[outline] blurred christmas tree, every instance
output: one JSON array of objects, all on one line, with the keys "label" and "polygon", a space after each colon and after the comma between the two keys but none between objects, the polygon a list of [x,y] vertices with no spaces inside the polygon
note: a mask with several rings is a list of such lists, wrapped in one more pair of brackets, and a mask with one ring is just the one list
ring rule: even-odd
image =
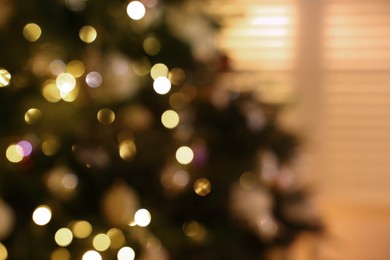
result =
[{"label": "blurred christmas tree", "polygon": [[214,80],[227,66],[225,57],[216,49],[214,37],[218,26],[204,10],[204,1],[147,0],[130,2],[119,0],[61,0],[12,1],[2,0],[0,4],[0,149],[2,153],[0,179],[0,259],[51,259],[149,259],[263,259],[271,249],[289,246],[302,231],[319,231],[321,227],[307,200],[307,196],[295,182],[292,170],[298,142],[294,136],[283,131],[277,124],[277,108],[254,99],[249,93],[229,92],[220,88]]}]

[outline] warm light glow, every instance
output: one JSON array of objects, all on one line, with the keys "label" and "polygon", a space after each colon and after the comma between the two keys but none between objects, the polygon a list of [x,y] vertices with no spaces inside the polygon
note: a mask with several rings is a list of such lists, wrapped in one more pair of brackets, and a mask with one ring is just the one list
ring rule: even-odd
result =
[{"label": "warm light glow", "polygon": [[69,251],[67,249],[63,248],[58,248],[52,252],[51,256],[51,260],[69,260],[71,259],[71,255]]},{"label": "warm light glow", "polygon": [[121,142],[119,146],[119,154],[122,159],[125,160],[129,161],[133,159],[136,153],[136,146],[134,142],[130,140],[126,140],[122,142]]},{"label": "warm light glow", "polygon": [[70,190],[72,190],[76,188],[78,184],[78,179],[76,175],[72,173],[66,173],[62,178],[61,182],[64,188]]},{"label": "warm light glow", "polygon": [[62,73],[57,77],[56,81],[56,85],[59,90],[63,93],[68,93],[72,91],[75,88],[76,84],[76,80],[73,75],[72,75],[68,73]]},{"label": "warm light glow", "polygon": [[56,137],[52,136],[49,136],[45,138],[45,139],[42,143],[42,151],[45,155],[50,156],[54,155],[58,150],[60,147],[60,142]]},{"label": "warm light glow", "polygon": [[58,89],[55,81],[53,80],[47,80],[43,85],[42,92],[41,92],[43,96],[48,102],[55,103],[61,100],[61,93],[59,89]]},{"label": "warm light glow", "polygon": [[42,226],[47,224],[50,222],[52,215],[51,209],[48,206],[42,205],[35,209],[33,213],[32,218],[35,224]]},{"label": "warm light glow", "polygon": [[211,192],[211,183],[205,178],[200,178],[194,183],[194,187],[195,193],[201,196],[205,196]]},{"label": "warm light glow", "polygon": [[119,248],[124,245],[125,241],[125,239],[124,235],[122,231],[116,228],[111,228],[107,233],[107,234],[111,241],[110,248],[116,249]]},{"label": "warm light glow", "polygon": [[146,38],[143,43],[143,47],[145,51],[147,54],[152,56],[156,55],[160,52],[161,46],[160,41],[156,38],[152,36],[150,36]]},{"label": "warm light glow", "polygon": [[145,14],[146,10],[144,5],[141,2],[137,1],[131,1],[127,6],[127,13],[130,18],[134,20],[139,20],[143,18]]},{"label": "warm light glow", "polygon": [[119,260],[133,260],[135,257],[135,253],[133,249],[129,247],[123,247],[118,251],[117,258]]},{"label": "warm light glow", "polygon": [[23,160],[24,156],[23,148],[16,144],[12,144],[7,148],[6,152],[6,156],[9,161],[13,163],[17,163]]},{"label": "warm light glow", "polygon": [[135,224],[139,226],[144,227],[148,226],[151,221],[151,216],[148,210],[144,209],[140,209],[135,213],[134,218]]},{"label": "warm light glow", "polygon": [[73,235],[70,229],[66,228],[61,228],[55,233],[55,237],[54,238],[56,243],[60,246],[65,247],[69,245],[72,241],[73,239]]},{"label": "warm light glow", "polygon": [[181,146],[176,152],[176,158],[179,163],[185,165],[185,164],[189,164],[193,159],[194,158],[194,154],[191,148],[186,146]]},{"label": "warm light glow", "polygon": [[22,155],[25,157],[29,156],[31,154],[32,150],[32,144],[29,142],[25,140],[19,141],[17,145],[22,148]]},{"label": "warm light glow", "polygon": [[85,252],[82,258],[82,260],[102,260],[102,258],[100,254],[96,251],[92,250]]},{"label": "warm light glow", "polygon": [[83,239],[88,237],[91,235],[93,228],[92,230],[92,225],[88,222],[83,220],[75,222],[72,226],[71,229],[75,238]]},{"label": "warm light glow", "polygon": [[93,245],[96,250],[100,251],[104,251],[108,249],[110,245],[111,242],[109,237],[105,234],[99,234],[95,236],[93,240]]},{"label": "warm light glow", "polygon": [[79,89],[76,87],[74,88],[69,92],[61,92],[60,95],[63,100],[67,102],[72,102],[76,100],[78,96],[79,92]]},{"label": "warm light glow", "polygon": [[0,242],[0,260],[6,260],[8,256],[8,252],[6,247]]},{"label": "warm light glow", "polygon": [[253,189],[256,185],[257,183],[257,179],[256,175],[250,172],[244,172],[240,177],[239,181],[240,185],[243,189],[249,190]]},{"label": "warm light glow", "polygon": [[88,43],[92,43],[97,37],[97,32],[95,28],[91,26],[87,25],[89,26],[84,26],[80,29],[79,34],[80,39],[84,42]]},{"label": "warm light glow", "polygon": [[176,127],[179,123],[179,116],[175,111],[171,110],[167,110],[162,114],[161,119],[162,124],[167,128],[171,129]]},{"label": "warm light glow", "polygon": [[66,66],[66,72],[72,74],[75,78],[79,78],[80,77],[84,74],[85,70],[85,66],[84,66],[83,62],[82,62],[78,60],[71,60]]},{"label": "warm light glow", "polygon": [[39,109],[35,108],[28,109],[24,116],[24,118],[25,122],[31,125],[35,123],[41,117],[42,113]]},{"label": "warm light glow", "polygon": [[0,87],[5,87],[9,85],[11,79],[11,75],[6,69],[0,68]]},{"label": "warm light glow", "polygon": [[40,26],[34,23],[29,23],[25,25],[23,29],[23,35],[28,41],[33,42],[37,41],[40,37],[42,32]]},{"label": "warm light glow", "polygon": [[168,77],[169,73],[169,69],[168,68],[165,64],[159,63],[158,63],[154,65],[153,66],[150,71],[151,77],[155,80],[159,77]]},{"label": "warm light glow", "polygon": [[107,125],[113,123],[115,119],[115,113],[110,109],[105,108],[98,111],[97,116],[98,121],[102,124]]},{"label": "warm light glow", "polygon": [[185,171],[181,170],[176,172],[175,173],[172,179],[173,184],[174,184],[179,187],[185,187],[188,183],[190,179],[190,178],[189,174]]},{"label": "warm light glow", "polygon": [[53,75],[58,76],[66,71],[66,66],[64,62],[60,60],[54,60],[50,63],[49,68],[50,71]]},{"label": "warm light glow", "polygon": [[179,68],[173,68],[169,73],[169,77],[168,77],[172,84],[176,85],[180,85],[180,84],[184,83],[186,76],[185,71]]},{"label": "warm light glow", "polygon": [[141,60],[134,63],[133,70],[136,75],[141,76],[145,76],[149,73],[151,69],[151,65],[148,59],[145,58]]},{"label": "warm light glow", "polygon": [[92,88],[96,88],[98,87],[102,84],[103,78],[101,74],[97,72],[93,71],[91,72],[89,72],[86,77],[86,80],[85,80],[88,86]]},{"label": "warm light glow", "polygon": [[174,93],[170,96],[169,101],[170,105],[175,109],[180,109],[184,107],[189,101],[189,98],[185,95],[179,92],[175,92],[177,93]]},{"label": "warm light glow", "polygon": [[194,236],[198,235],[198,234],[200,230],[200,224],[196,221],[192,221],[194,220],[186,222],[183,225],[183,230],[186,235],[190,237],[194,237]]},{"label": "warm light glow", "polygon": [[163,95],[169,92],[171,88],[171,84],[168,78],[164,77],[159,77],[154,80],[153,87],[156,93]]}]

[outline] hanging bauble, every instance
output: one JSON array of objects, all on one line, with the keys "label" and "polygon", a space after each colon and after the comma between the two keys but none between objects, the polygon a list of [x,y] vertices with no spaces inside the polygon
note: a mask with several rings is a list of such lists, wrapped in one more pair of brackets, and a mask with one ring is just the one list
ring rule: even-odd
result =
[{"label": "hanging bauble", "polygon": [[9,236],[12,231],[14,226],[15,218],[14,213],[12,209],[6,202],[1,199],[0,200],[0,241],[1,241]]},{"label": "hanging bauble", "polygon": [[108,191],[103,198],[102,203],[102,210],[105,217],[108,222],[112,225],[116,227],[120,227],[132,224],[135,212],[139,209],[138,204],[138,198],[135,192],[123,181],[116,181],[111,187]]}]

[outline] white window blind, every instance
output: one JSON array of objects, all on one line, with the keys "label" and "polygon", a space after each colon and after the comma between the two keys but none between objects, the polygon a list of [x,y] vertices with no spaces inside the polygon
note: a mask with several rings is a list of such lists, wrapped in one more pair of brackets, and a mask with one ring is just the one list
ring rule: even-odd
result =
[{"label": "white window blind", "polygon": [[387,202],[390,196],[390,125],[390,3],[385,0],[372,0],[368,1],[356,0],[342,1],[327,1],[324,12],[323,35],[323,62],[324,70],[322,98],[323,102],[322,107],[323,161],[329,176],[329,185],[341,192],[349,192],[350,196],[368,196],[369,202],[373,200]]}]

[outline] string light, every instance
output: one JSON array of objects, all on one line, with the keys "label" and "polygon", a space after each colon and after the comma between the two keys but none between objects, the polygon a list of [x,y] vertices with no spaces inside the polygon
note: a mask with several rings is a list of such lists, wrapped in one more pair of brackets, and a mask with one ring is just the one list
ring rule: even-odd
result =
[{"label": "string light", "polygon": [[11,75],[6,69],[0,68],[0,87],[7,87],[9,84],[11,80]]},{"label": "string light", "polygon": [[151,216],[148,210],[144,209],[141,209],[137,210],[134,216],[134,221],[136,225],[143,227],[145,227],[149,225],[151,221]]},{"label": "string light", "polygon": [[176,127],[179,123],[180,118],[179,117],[179,116],[175,111],[171,110],[167,110],[162,114],[161,119],[162,124],[167,128],[171,129]]},{"label": "string light", "polygon": [[50,207],[49,207],[45,205],[41,205],[35,209],[33,213],[32,218],[35,224],[42,226],[43,226],[49,223],[51,219],[52,215],[52,211],[51,211]]},{"label": "string light", "polygon": [[40,26],[34,23],[29,23],[25,25],[23,29],[23,35],[28,41],[33,42],[37,41],[40,37],[42,32]]},{"label": "string light", "polygon": [[129,247],[123,247],[118,251],[117,256],[118,260],[133,260],[135,257],[135,253],[133,249]]},{"label": "string light", "polygon": [[79,32],[79,36],[82,41],[86,43],[92,43],[97,37],[97,32],[95,28],[89,25],[82,27]]},{"label": "string light", "polygon": [[145,15],[146,10],[144,5],[141,2],[137,1],[131,1],[127,6],[127,13],[130,18],[134,20],[138,20],[142,19]]},{"label": "string light", "polygon": [[171,88],[171,84],[168,78],[164,77],[159,77],[155,79],[153,83],[153,87],[156,93],[163,95],[169,92]]},{"label": "string light", "polygon": [[72,241],[73,239],[73,235],[70,229],[66,228],[61,228],[55,233],[55,237],[54,238],[56,243],[60,246],[65,247],[69,245]]},{"label": "string light", "polygon": [[178,148],[176,152],[176,158],[179,163],[184,165],[188,164],[193,160],[194,156],[194,154],[191,148],[187,146],[183,146],[179,148]]}]

